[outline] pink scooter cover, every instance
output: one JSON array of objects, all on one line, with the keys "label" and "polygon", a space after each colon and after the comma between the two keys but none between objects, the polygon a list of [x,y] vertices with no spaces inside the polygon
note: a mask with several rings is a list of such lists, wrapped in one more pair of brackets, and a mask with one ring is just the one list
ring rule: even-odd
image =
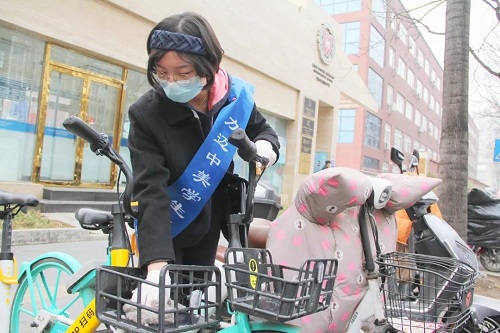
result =
[{"label": "pink scooter cover", "polygon": [[[271,251],[274,263],[299,268],[304,260],[312,258],[337,258],[339,263],[331,306],[327,310],[294,320],[289,323],[302,327],[301,332],[345,332],[352,313],[368,289],[366,276],[362,266],[364,259],[359,233],[357,215],[359,208],[371,194],[371,183],[368,176],[354,169],[338,167],[323,170],[309,176],[298,190],[294,202],[271,225],[267,241],[267,248]],[[392,194],[385,208],[373,212],[378,230],[380,247],[383,252],[395,251],[397,236],[397,226],[394,214],[397,210],[408,208],[425,194],[441,183],[441,179],[389,173],[384,173],[377,176],[388,180],[392,186]],[[363,328],[364,332],[372,330],[372,322],[365,322]]]}]

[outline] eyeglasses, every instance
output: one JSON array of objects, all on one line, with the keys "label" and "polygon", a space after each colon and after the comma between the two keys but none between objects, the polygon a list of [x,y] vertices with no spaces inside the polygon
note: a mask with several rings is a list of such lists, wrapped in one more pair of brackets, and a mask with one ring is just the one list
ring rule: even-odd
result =
[{"label": "eyeglasses", "polygon": [[160,84],[168,82],[169,77],[171,77],[175,83],[181,86],[187,86],[191,83],[191,79],[195,77],[193,75],[191,78],[189,74],[184,74],[168,75],[167,73],[159,71],[155,69],[151,72],[155,78],[160,82]]}]

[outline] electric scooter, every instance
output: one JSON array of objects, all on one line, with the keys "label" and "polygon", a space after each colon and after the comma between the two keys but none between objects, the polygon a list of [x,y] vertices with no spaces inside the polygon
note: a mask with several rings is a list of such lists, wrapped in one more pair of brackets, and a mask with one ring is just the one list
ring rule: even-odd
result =
[{"label": "electric scooter", "polygon": [[[476,254],[449,224],[435,215],[429,212],[429,206],[438,201],[438,197],[431,191],[412,206],[406,210],[408,216],[412,222],[412,232],[409,241],[408,250],[416,253],[457,259],[468,264],[479,271],[479,266]],[[469,321],[463,331],[470,332],[500,332],[500,301],[479,295],[473,295]],[[391,150],[391,161],[397,165],[402,173],[406,170],[403,169],[404,153],[393,147]],[[419,154],[417,150],[414,150],[410,159],[409,171],[416,170],[418,175]]]}]

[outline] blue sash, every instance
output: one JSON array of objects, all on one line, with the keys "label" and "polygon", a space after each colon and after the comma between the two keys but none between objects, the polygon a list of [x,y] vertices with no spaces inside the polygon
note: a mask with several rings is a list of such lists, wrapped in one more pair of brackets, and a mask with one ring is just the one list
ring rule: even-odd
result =
[{"label": "blue sash", "polygon": [[237,128],[246,128],[249,119],[254,106],[252,86],[240,79],[231,76],[231,88],[229,94],[229,104],[222,108],[209,134],[179,179],[167,189],[170,199],[171,236],[175,237],[187,227],[199,214],[208,201],[223,178],[231,162],[237,148],[228,142],[229,135]]}]

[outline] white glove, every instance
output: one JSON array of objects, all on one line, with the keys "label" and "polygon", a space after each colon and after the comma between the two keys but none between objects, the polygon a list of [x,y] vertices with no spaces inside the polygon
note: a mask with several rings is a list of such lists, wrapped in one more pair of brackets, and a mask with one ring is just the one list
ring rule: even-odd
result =
[{"label": "white glove", "polygon": [[[131,301],[143,305],[159,310],[159,288],[160,270],[152,270],[148,272],[146,280],[154,284],[152,285],[145,283],[141,283],[139,288],[141,288],[141,299],[139,303],[137,299],[138,295],[138,289],[135,289],[132,294]],[[141,315],[141,325],[158,325],[158,313],[145,310],[142,310]],[[137,322],[137,307],[129,304],[124,304],[123,309],[127,318],[132,321]],[[170,299],[170,292],[169,288],[165,288],[165,308],[169,307],[173,308],[173,303]],[[173,322],[174,317],[174,313],[165,314],[165,322]],[[172,284],[169,276],[168,271],[165,278],[165,286]]]},{"label": "white glove", "polygon": [[269,158],[269,162],[267,166],[268,167],[273,166],[276,161],[277,156],[273,149],[271,143],[265,140],[257,140],[255,143],[257,150],[257,154],[263,157]]}]

